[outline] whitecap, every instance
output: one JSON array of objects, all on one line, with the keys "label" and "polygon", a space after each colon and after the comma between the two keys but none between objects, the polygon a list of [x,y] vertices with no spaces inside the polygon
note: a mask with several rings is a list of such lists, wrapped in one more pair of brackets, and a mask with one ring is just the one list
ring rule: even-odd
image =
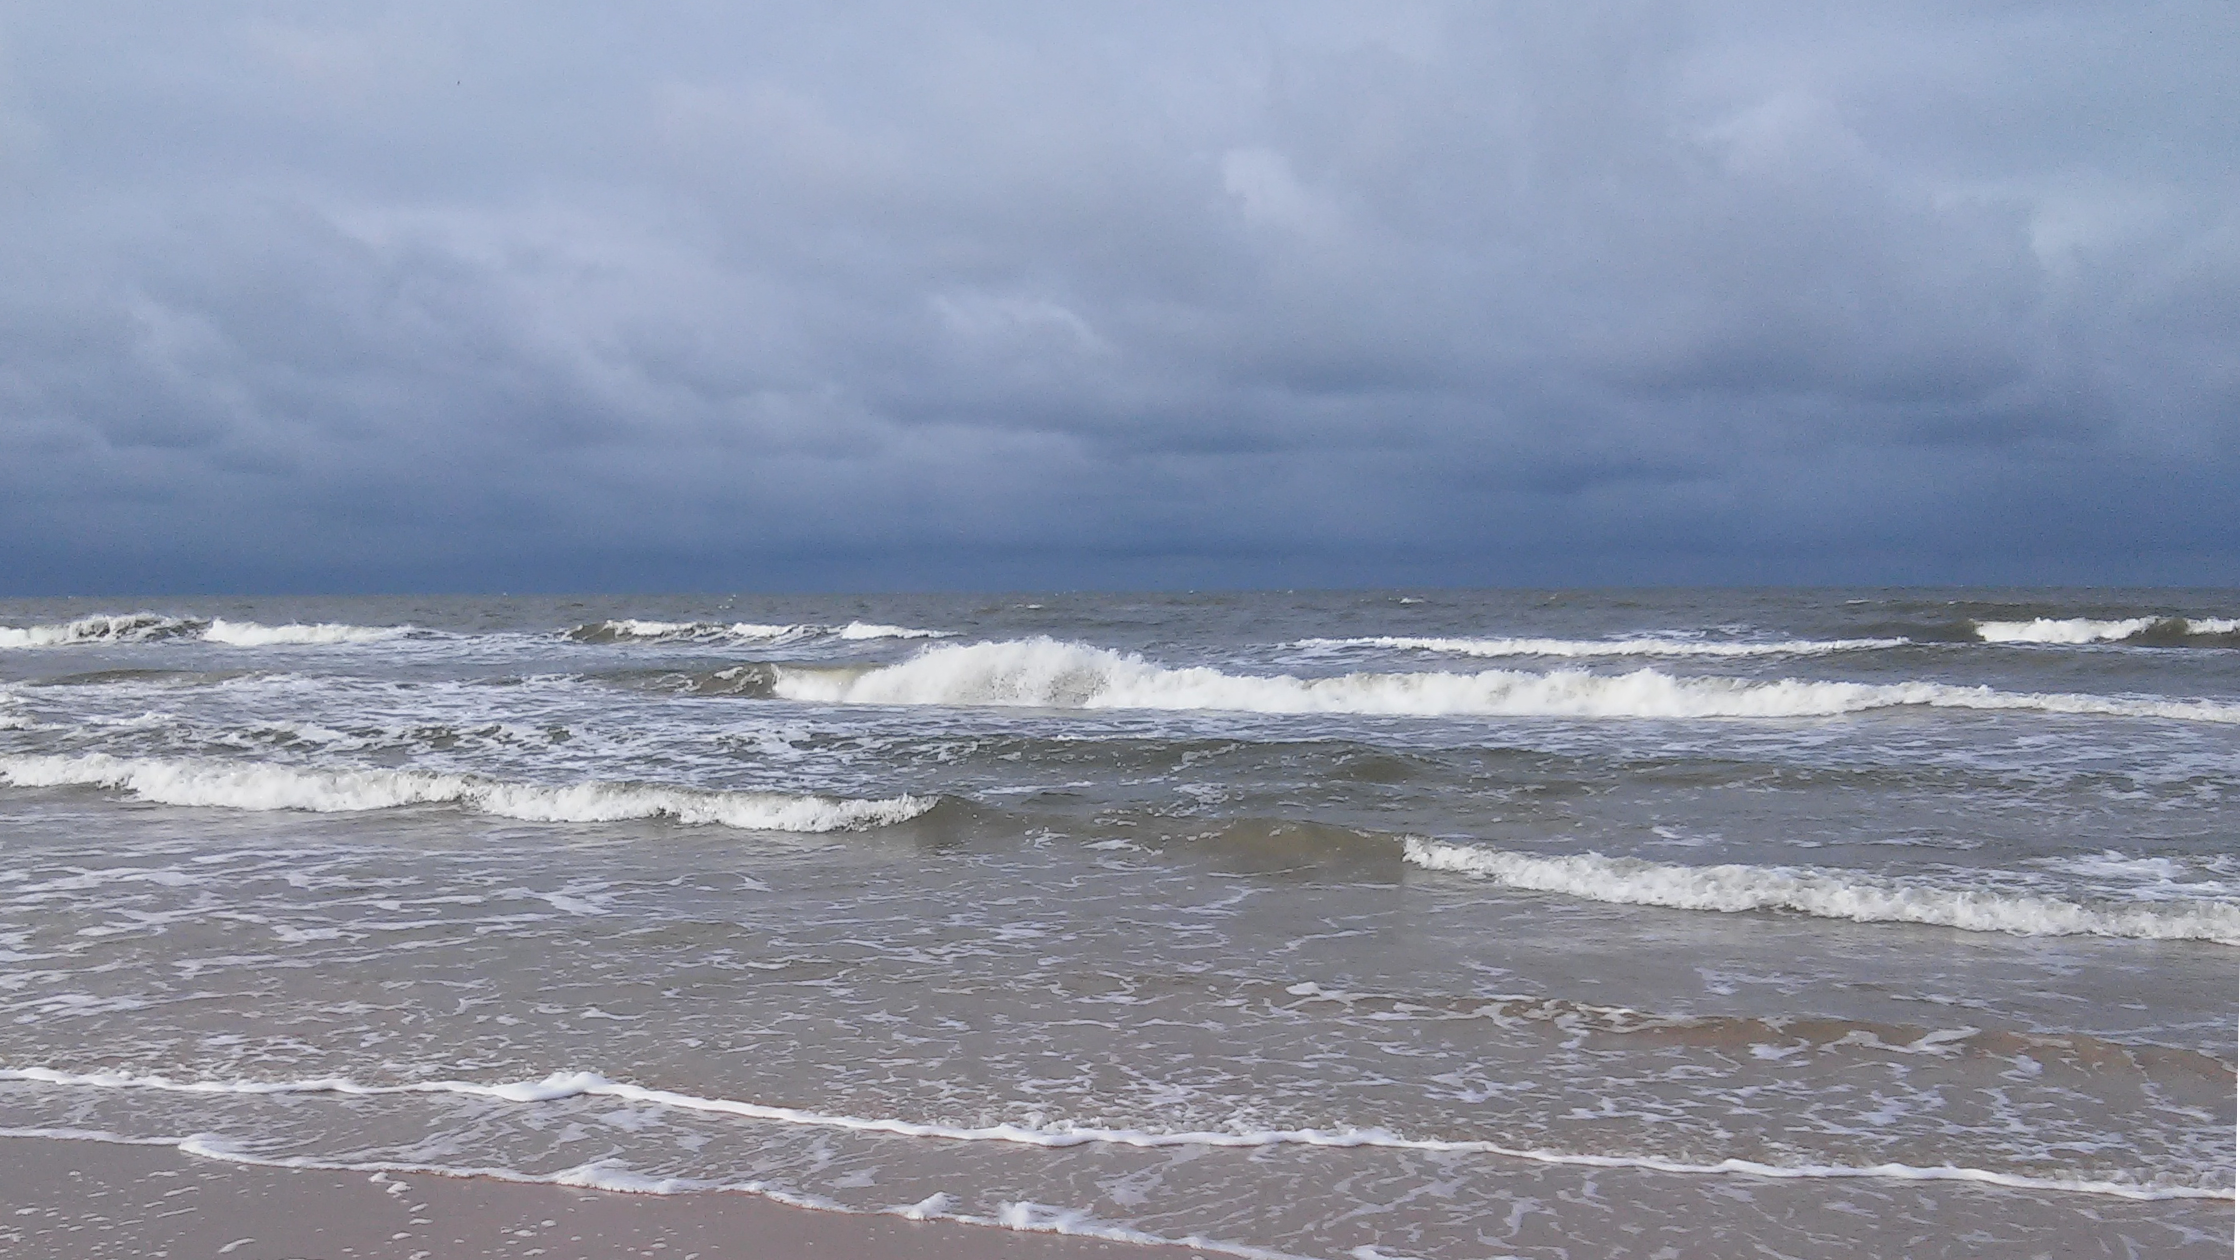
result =
[{"label": "whitecap", "polygon": [[2137,634],[2156,624],[2158,618],[2142,617],[2108,620],[2078,618],[2058,619],[2040,617],[2029,621],[1988,621],[1975,623],[1976,634],[1983,641],[1993,643],[2026,643],[2072,645],[2121,640]]},{"label": "whitecap", "polygon": [[278,625],[265,625],[254,622],[213,619],[199,637],[206,641],[233,646],[288,646],[378,642],[397,638],[410,633],[412,627],[373,627],[334,623],[290,623]]},{"label": "whitecap", "polygon": [[2240,946],[2240,904],[2218,901],[2086,905],[2060,898],[1941,887],[1888,879],[1863,872],[1735,864],[1692,866],[1595,854],[1544,856],[1410,836],[1404,843],[1405,860],[1424,869],[1476,875],[1506,887],[1612,903],[1722,912],[1785,910],[1829,919],[1920,924],[2030,936],[2090,935],[2136,939],[2189,940]]},{"label": "whitecap", "polygon": [[2015,692],[1923,681],[1887,684],[1672,676],[1648,667],[1615,676],[1570,669],[1541,673],[1494,669],[1478,672],[1358,673],[1326,678],[1236,675],[1205,667],[1168,668],[1131,653],[1041,638],[928,648],[907,662],[866,669],[777,665],[771,693],[780,698],[825,703],[1004,706],[1095,709],[1220,710],[1282,714],[1333,713],[1408,716],[1493,716],[1603,718],[1783,718],[1832,716],[1903,706],[2240,722],[2240,705],[2197,700]]},{"label": "whitecap", "polygon": [[1975,635],[1984,642],[2010,644],[2073,645],[2124,641],[2151,631],[2178,637],[2232,635],[2240,632],[2240,618],[2142,616],[2118,619],[2038,618],[2027,621],[1987,621],[1974,623]]},{"label": "whitecap", "polygon": [[204,623],[146,612],[131,614],[107,614],[84,617],[69,622],[18,627],[0,627],[0,648],[34,648],[122,642],[140,642],[179,636],[201,628]]},{"label": "whitecap", "polygon": [[198,760],[134,759],[90,754],[0,757],[0,781],[18,787],[93,786],[119,789],[152,803],[264,811],[357,812],[423,804],[451,804],[471,811],[536,822],[604,822],[656,818],[753,830],[819,832],[891,825],[919,815],[937,803],[931,798],[906,795],[885,799],[843,799],[804,794],[716,790],[600,781],[550,785],[497,781],[477,776],[391,769],[311,769],[283,765]]},{"label": "whitecap", "polygon": [[836,637],[845,640],[863,640],[888,638],[907,639],[918,639],[951,637],[952,632],[857,621],[851,622],[833,631]]},{"label": "whitecap", "polygon": [[1630,656],[1727,658],[1787,655],[1809,655],[1886,649],[1909,645],[1906,638],[1878,638],[1749,642],[1719,642],[1647,637],[1605,640],[1504,637],[1500,638],[1375,636],[1343,639],[1315,638],[1297,641],[1293,646],[1312,649],[1368,648],[1421,651],[1483,657],[1533,656],[1575,658]]}]

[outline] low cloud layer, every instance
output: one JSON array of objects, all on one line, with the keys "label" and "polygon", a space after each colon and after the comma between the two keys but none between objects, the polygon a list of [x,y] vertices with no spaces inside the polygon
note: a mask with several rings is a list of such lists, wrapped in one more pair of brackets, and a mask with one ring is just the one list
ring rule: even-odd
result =
[{"label": "low cloud layer", "polygon": [[2240,10],[2228,5],[1890,5],[1837,14],[1784,5],[890,7],[443,5],[112,7],[27,3],[0,20],[0,590],[792,588],[1529,583],[2042,581],[2240,583]]}]

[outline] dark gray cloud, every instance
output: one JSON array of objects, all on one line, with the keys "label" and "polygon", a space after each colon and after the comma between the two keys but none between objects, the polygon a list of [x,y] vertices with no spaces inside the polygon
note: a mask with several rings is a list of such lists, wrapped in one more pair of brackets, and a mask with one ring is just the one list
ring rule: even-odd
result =
[{"label": "dark gray cloud", "polygon": [[0,14],[0,578],[6,589],[785,587],[1708,581],[2240,581],[2240,10],[2228,4],[1255,6],[829,6],[27,5]]}]

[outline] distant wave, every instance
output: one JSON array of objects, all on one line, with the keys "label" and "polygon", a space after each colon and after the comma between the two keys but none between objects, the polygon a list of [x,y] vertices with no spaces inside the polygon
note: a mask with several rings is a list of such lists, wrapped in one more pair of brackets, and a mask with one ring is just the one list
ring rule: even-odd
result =
[{"label": "distant wave", "polygon": [[476,776],[390,769],[322,770],[261,763],[133,758],[88,754],[0,757],[0,782],[19,787],[92,786],[120,789],[153,803],[265,811],[358,812],[421,804],[450,804],[477,812],[536,822],[603,822],[664,817],[686,824],[713,824],[752,830],[819,832],[880,826],[905,821],[933,807],[937,799],[904,795],[889,799],[849,800],[802,794],[732,791],[594,781],[554,786],[496,781]]},{"label": "distant wave", "polygon": [[2187,640],[2240,637],[2240,619],[2142,616],[2121,619],[2039,618],[2027,621],[1981,621],[1973,623],[1976,636],[1986,643],[2068,645],[2131,641],[2181,643]]},{"label": "distant wave", "polygon": [[1499,637],[1487,638],[1377,636],[1339,639],[1319,638],[1300,640],[1294,646],[1305,648],[1376,648],[1447,653],[1481,657],[1538,656],[1572,658],[1623,656],[1691,657],[1747,657],[1785,655],[1809,655],[1886,649],[1908,645],[1906,638],[1877,638],[1756,642],[1715,642],[1641,637],[1612,640],[1583,640]]},{"label": "distant wave", "polygon": [[63,623],[36,625],[20,628],[0,626],[0,648],[56,647],[98,643],[139,642],[191,636],[200,632],[208,623],[148,613],[115,615],[94,615]]},{"label": "distant wave", "polygon": [[1011,706],[1048,708],[1202,710],[1431,716],[1461,715],[1605,718],[1771,718],[1828,716],[1906,706],[2240,722],[2240,706],[2209,701],[2012,692],[1931,682],[1885,684],[1677,677],[1646,668],[1615,676],[1571,670],[1536,673],[1496,669],[1479,672],[1359,673],[1329,678],[1235,675],[1206,667],[1168,668],[1129,653],[1045,638],[928,648],[911,660],[870,669],[776,664],[767,693],[779,698],[822,703]]},{"label": "distant wave", "polygon": [[778,642],[824,637],[853,641],[880,639],[910,639],[950,637],[951,632],[856,621],[841,625],[692,622],[671,622],[634,619],[617,619],[579,625],[566,632],[565,637],[588,643],[765,641]]},{"label": "distant wave", "polygon": [[[35,1067],[0,1070],[0,1080],[68,1087],[147,1090],[204,1095],[317,1095],[366,1096],[442,1094],[527,1104],[590,1096],[708,1114],[807,1127],[954,1142],[992,1142],[1056,1149],[1105,1144],[1140,1148],[1260,1149],[1289,1146],[1351,1149],[1374,1148],[1442,1153],[1487,1154],[1562,1166],[1635,1169],[1694,1175],[1740,1174],[1789,1179],[1885,1179],[1955,1181],[2141,1200],[2234,1198],[2231,1186],[2166,1185],[2079,1178],[2026,1176],[1952,1165],[1778,1165],[1743,1159],[1691,1163],[1643,1155],[1606,1155],[1514,1147],[1486,1140],[1409,1137],[1380,1128],[1200,1131],[1150,1131],[1063,1125],[1032,1127],[1007,1123],[973,1127],[846,1115],[694,1095],[618,1082],[589,1071],[559,1071],[541,1080],[487,1084],[450,1080],[375,1085],[333,1076],[291,1081],[187,1080],[113,1072],[77,1073]],[[676,1190],[714,1188],[707,1182],[677,1182]],[[660,1192],[653,1183],[608,1187]],[[220,1158],[240,1158],[223,1147],[203,1152]],[[365,1168],[407,1169],[368,1163]]]},{"label": "distant wave", "polygon": [[1405,860],[1426,869],[1478,875],[1509,888],[1549,892],[1602,902],[1724,912],[1787,910],[1824,918],[1920,924],[2031,936],[2091,935],[2135,939],[2192,940],[2240,946],[2240,903],[2206,902],[2089,906],[2057,898],[1942,888],[1888,880],[1863,873],[1731,864],[1699,867],[1589,854],[1550,857],[1412,837],[1405,839]]},{"label": "distant wave", "polygon": [[415,633],[412,627],[370,627],[333,623],[265,625],[250,621],[183,618],[146,613],[89,616],[68,622],[17,628],[0,626],[0,648],[60,647],[112,643],[137,643],[186,639],[233,646],[317,645],[384,641]]},{"label": "distant wave", "polygon": [[253,622],[213,619],[201,633],[203,641],[240,646],[308,645],[376,642],[399,638],[411,633],[411,627],[371,627],[334,623],[292,623],[270,626]]}]

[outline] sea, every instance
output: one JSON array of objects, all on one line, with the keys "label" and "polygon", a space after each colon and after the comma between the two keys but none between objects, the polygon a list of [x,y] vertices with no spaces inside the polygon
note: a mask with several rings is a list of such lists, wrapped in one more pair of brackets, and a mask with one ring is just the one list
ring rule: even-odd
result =
[{"label": "sea", "polygon": [[0,1135],[167,1145],[210,1159],[334,1169],[436,1171],[650,1194],[748,1194],[815,1208],[1188,1245],[1237,1257],[2218,1256],[2234,1250],[2236,1024],[2240,977],[2240,591],[1863,589],[816,596],[197,598],[0,601]]}]

